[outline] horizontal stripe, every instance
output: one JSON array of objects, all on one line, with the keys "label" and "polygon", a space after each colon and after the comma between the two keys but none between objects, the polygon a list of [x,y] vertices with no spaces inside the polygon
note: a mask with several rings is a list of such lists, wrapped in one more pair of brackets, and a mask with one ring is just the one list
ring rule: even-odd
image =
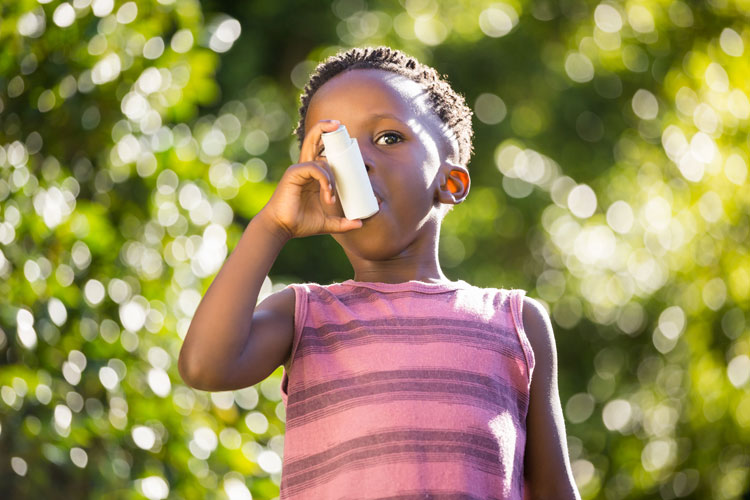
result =
[{"label": "horizontal stripe", "polygon": [[379,343],[392,344],[397,343],[406,344],[443,343],[460,346],[491,350],[510,357],[515,357],[526,360],[515,333],[509,329],[488,330],[487,326],[474,322],[436,322],[432,320],[415,320],[412,325],[392,325],[385,321],[371,322],[353,321],[340,325],[329,324],[318,328],[303,326],[301,337],[295,353],[293,362],[306,355],[322,352],[335,352],[345,348]]},{"label": "horizontal stripe", "polygon": [[[314,410],[310,409],[314,404],[307,404],[288,409],[286,426],[287,430],[295,429],[318,419],[329,419],[342,413],[349,412],[358,408],[370,408],[373,413],[392,419],[395,414],[404,414],[405,410],[399,408],[399,404],[411,402],[416,403],[423,403],[430,402],[447,404],[462,407],[466,411],[476,412],[478,410],[485,412],[490,412],[496,409],[500,403],[496,401],[491,404],[476,398],[467,397],[459,393],[444,392],[436,394],[422,394],[411,391],[405,391],[400,393],[392,391],[384,391],[380,394],[354,400],[346,400],[330,406],[323,405]],[[522,403],[507,402],[504,407],[517,413]],[[393,406],[395,410],[389,410],[389,406]]]},{"label": "horizontal stripe", "polygon": [[[460,316],[453,314],[457,305],[457,298],[447,295],[429,296],[389,296],[387,304],[373,295],[371,300],[356,303],[346,296],[334,297],[323,292],[309,295],[307,305],[313,322],[323,325],[332,321],[337,322],[341,318],[350,318],[355,317],[362,320],[391,319],[395,318],[402,319],[414,318],[418,319],[443,318],[447,320],[473,320],[487,323],[494,322],[504,322],[512,328],[513,322],[510,314],[510,303],[506,300],[495,304],[485,299],[467,295],[461,305],[462,311]],[[317,319],[316,314],[324,315]]]},{"label": "horizontal stripe", "polygon": [[[347,306],[367,306],[371,304],[382,303],[382,299],[383,293],[366,287],[340,287],[338,295],[331,290],[326,291],[318,289],[321,292],[311,296],[311,300],[320,302],[321,304],[330,305],[337,302]],[[455,293],[461,293],[460,289],[447,291],[442,294],[422,294],[410,290],[400,291],[393,291],[387,293],[390,303],[403,300],[408,300],[412,301],[423,300],[427,301],[433,304],[443,302],[450,302]]]},{"label": "horizontal stripe", "polygon": [[[429,332],[434,328],[467,329],[475,333],[482,333],[490,337],[496,337],[500,334],[513,337],[515,335],[513,323],[505,321],[500,325],[494,323],[490,324],[472,319],[456,319],[436,317],[398,317],[377,318],[365,320],[358,318],[352,320],[348,318],[345,322],[336,322],[329,316],[324,323],[311,325],[318,330],[318,336],[323,337],[332,332],[348,331],[356,327],[387,328],[424,329]],[[498,333],[498,327],[503,331]]]},{"label": "horizontal stripe", "polygon": [[358,388],[364,385],[377,382],[392,381],[434,381],[440,384],[450,382],[463,383],[491,388],[498,384],[506,385],[492,377],[476,371],[442,368],[430,368],[416,367],[396,370],[387,370],[375,372],[356,374],[349,377],[338,377],[328,381],[315,384],[304,390],[296,390],[294,395],[289,397],[288,403],[292,405],[311,397],[321,395],[335,390],[354,387]]},{"label": "horizontal stripe", "polygon": [[451,491],[437,491],[433,490],[425,491],[414,491],[394,496],[380,497],[375,498],[371,500],[500,500],[492,496],[484,496],[480,497],[461,492]]},{"label": "horizontal stripe", "polygon": [[485,433],[459,431],[448,429],[427,430],[412,428],[385,431],[349,440],[319,453],[285,463],[284,470],[286,486],[291,487],[304,483],[314,484],[330,475],[356,467],[366,467],[368,462],[381,463],[389,459],[401,462],[418,461],[416,462],[449,461],[456,459],[452,456],[458,453],[480,470],[490,474],[502,475],[502,464],[497,461],[498,445],[489,432]]},{"label": "horizontal stripe", "polygon": [[453,370],[424,370],[418,369],[375,372],[340,378],[312,386],[308,389],[292,392],[288,398],[286,413],[286,425],[288,429],[303,425],[312,420],[326,418],[357,406],[382,405],[401,400],[436,401],[479,408],[490,412],[510,408],[520,411],[528,406],[528,396],[516,390],[507,383],[478,373]]}]

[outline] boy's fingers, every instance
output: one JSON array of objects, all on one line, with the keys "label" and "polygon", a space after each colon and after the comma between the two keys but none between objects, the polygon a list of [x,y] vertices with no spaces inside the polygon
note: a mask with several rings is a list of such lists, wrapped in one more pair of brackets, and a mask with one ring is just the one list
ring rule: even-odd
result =
[{"label": "boy's fingers", "polygon": [[314,161],[318,154],[318,150],[321,143],[321,136],[323,132],[331,132],[336,130],[341,123],[337,120],[321,120],[312,126],[310,130],[307,132],[302,144],[300,155],[300,162]]},{"label": "boy's fingers", "polygon": [[309,162],[308,163],[312,168],[310,171],[310,176],[317,180],[320,186],[321,201],[326,201],[331,204],[335,203],[336,186],[334,174],[326,162],[322,160],[318,160]]},{"label": "boy's fingers", "polygon": [[358,219],[354,220],[348,219],[344,217],[330,217],[327,222],[327,231],[331,233],[338,233],[350,231],[356,229],[361,228],[363,224],[363,221]]},{"label": "boy's fingers", "polygon": [[296,182],[306,183],[311,179],[317,180],[321,187],[321,191],[325,191],[329,185],[333,187],[334,177],[327,164],[323,161],[309,161],[311,162],[302,163],[294,166]]},{"label": "boy's fingers", "polygon": [[335,179],[332,173],[324,162],[320,161],[311,162],[314,166],[312,175],[318,182],[320,186],[320,193],[332,204],[335,200]]},{"label": "boy's fingers", "polygon": [[321,197],[323,201],[331,205],[334,205],[336,200],[335,197],[335,193],[329,183],[326,189],[321,188]]}]

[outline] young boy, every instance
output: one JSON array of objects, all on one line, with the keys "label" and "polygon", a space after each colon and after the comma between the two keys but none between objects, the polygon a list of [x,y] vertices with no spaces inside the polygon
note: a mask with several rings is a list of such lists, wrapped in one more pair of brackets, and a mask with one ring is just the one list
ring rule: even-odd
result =
[{"label": "young boy", "polygon": [[[258,383],[283,364],[282,394],[287,413],[281,499],[398,498],[578,499],[571,475],[557,385],[557,367],[554,338],[546,310],[520,291],[476,288],[463,281],[449,281],[437,262],[440,225],[447,212],[466,198],[470,187],[471,110],[435,71],[400,52],[384,47],[343,52],[319,65],[303,93],[298,134],[302,145],[299,163],[288,168],[267,205],[251,220],[238,244],[207,291],[194,316],[180,354],[179,370],[187,384],[202,390],[232,390]],[[355,277],[342,283],[291,285],[255,305],[262,284],[280,250],[290,238],[330,232],[351,261]],[[377,214],[363,220],[347,220],[334,193],[336,182],[321,145],[321,133],[335,130],[342,123],[358,142],[379,207]]]}]

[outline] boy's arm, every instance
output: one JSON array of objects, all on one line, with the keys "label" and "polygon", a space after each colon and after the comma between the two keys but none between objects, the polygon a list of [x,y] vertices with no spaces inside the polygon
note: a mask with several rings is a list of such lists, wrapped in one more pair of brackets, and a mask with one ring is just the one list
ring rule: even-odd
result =
[{"label": "boy's arm", "polygon": [[288,239],[269,222],[262,211],[250,221],[237,245],[205,293],[193,317],[180,353],[178,365],[181,376],[188,385],[203,390],[231,390],[252,385],[264,379],[286,360],[293,337],[294,293],[289,289],[273,294],[256,307],[260,288],[278,254]]},{"label": "boy's arm", "polygon": [[569,461],[563,415],[559,396],[557,378],[557,359],[554,335],[548,315],[543,306],[533,299],[525,297],[522,314],[524,329],[534,352],[535,364],[531,382],[529,408],[526,423],[526,441],[524,471],[528,489],[527,497],[533,500],[550,499],[560,500],[569,499],[580,499],[572,474]]},{"label": "boy's arm", "polygon": [[287,169],[268,203],[248,224],[239,242],[204,295],[193,317],[180,352],[178,368],[183,380],[192,387],[212,391],[237,389],[260,382],[287,360],[292,344],[294,328],[294,290],[286,289],[270,296],[256,308],[257,299],[264,280],[284,244],[291,238],[353,230],[362,226],[362,220],[354,221],[341,217],[342,211],[335,201],[335,179],[329,165],[324,161],[316,160],[316,153],[322,132],[335,130],[339,125],[336,121],[322,120],[311,127],[303,141],[299,163]]}]

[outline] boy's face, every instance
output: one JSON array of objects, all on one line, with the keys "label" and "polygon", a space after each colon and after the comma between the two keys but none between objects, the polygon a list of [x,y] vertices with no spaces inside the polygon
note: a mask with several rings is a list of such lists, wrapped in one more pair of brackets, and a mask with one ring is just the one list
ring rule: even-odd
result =
[{"label": "boy's face", "polygon": [[[438,228],[443,215],[438,193],[445,188],[445,178],[437,174],[450,172],[454,166],[447,161],[455,150],[456,144],[444,131],[441,121],[428,106],[427,93],[418,83],[400,75],[379,69],[355,69],[338,75],[327,82],[314,94],[308,109],[305,125],[306,132],[321,119],[336,119],[345,125],[350,135],[357,139],[376,197],[380,203],[380,211],[365,221],[360,229],[333,235],[349,256],[373,260],[385,259],[400,254],[415,243],[419,245],[433,245],[434,241],[418,241],[436,237],[437,232],[428,230]],[[326,206],[324,210],[343,216],[339,202],[334,206]]]}]

